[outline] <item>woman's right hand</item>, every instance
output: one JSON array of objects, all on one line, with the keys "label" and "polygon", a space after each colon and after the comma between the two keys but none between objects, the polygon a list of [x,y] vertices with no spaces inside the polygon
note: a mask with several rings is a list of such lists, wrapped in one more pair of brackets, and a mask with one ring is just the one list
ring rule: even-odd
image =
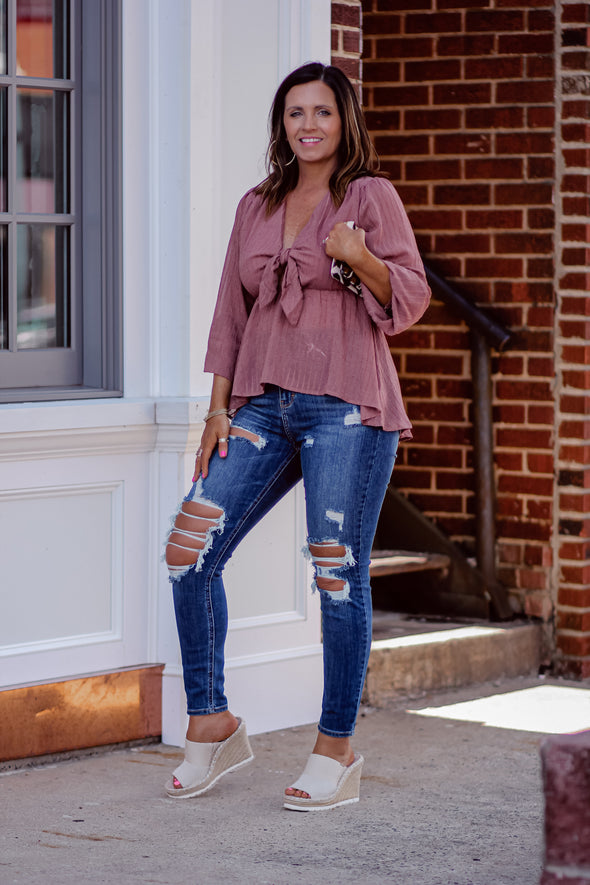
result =
[{"label": "woman's right hand", "polygon": [[227,456],[230,425],[230,419],[225,415],[219,415],[209,419],[206,423],[196,455],[195,468],[193,479],[195,482],[201,475],[204,479],[208,474],[209,461],[216,447],[218,447],[220,457],[224,458]]}]

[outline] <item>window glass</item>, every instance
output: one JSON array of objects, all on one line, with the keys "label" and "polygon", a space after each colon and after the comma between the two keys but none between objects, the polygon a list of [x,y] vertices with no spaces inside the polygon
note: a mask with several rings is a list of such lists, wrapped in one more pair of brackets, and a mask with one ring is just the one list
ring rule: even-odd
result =
[{"label": "window glass", "polygon": [[7,72],[7,0],[0,0],[0,75],[5,75]]},{"label": "window glass", "polygon": [[0,212],[8,212],[7,181],[7,160],[8,138],[7,113],[7,88],[3,87],[0,90]]},{"label": "window glass", "polygon": [[121,394],[120,156],[121,0],[0,0],[0,403]]},{"label": "window glass", "polygon": [[17,76],[64,79],[70,77],[67,53],[69,24],[68,17],[68,0],[16,0],[16,46]]},{"label": "window glass", "polygon": [[8,276],[7,272],[8,264],[8,229],[7,225],[0,225],[0,350],[5,350],[8,346]]},{"label": "window glass", "polygon": [[17,349],[22,350],[69,346],[69,229],[63,225],[41,224],[17,224]]},{"label": "window glass", "polygon": [[17,88],[17,164],[16,211],[31,213],[62,213],[70,211],[68,204],[69,160],[68,153],[69,135],[68,93],[43,89]]}]

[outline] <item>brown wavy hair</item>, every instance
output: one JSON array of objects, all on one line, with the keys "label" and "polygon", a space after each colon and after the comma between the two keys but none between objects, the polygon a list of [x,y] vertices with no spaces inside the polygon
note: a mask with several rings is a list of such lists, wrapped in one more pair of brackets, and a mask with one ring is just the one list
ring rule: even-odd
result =
[{"label": "brown wavy hair", "polygon": [[293,87],[310,82],[321,81],[331,88],[335,96],[342,127],[341,141],[338,150],[338,165],[330,179],[329,186],[334,204],[339,207],[343,200],[350,182],[358,177],[382,175],[379,171],[379,160],[370,138],[360,104],[354,88],[344,73],[334,66],[313,62],[297,68],[286,77],[277,89],[269,115],[270,142],[266,154],[267,177],[255,190],[266,201],[268,215],[273,212],[296,186],[299,172],[297,162],[289,164],[293,154],[288,142],[283,121],[286,95]]}]

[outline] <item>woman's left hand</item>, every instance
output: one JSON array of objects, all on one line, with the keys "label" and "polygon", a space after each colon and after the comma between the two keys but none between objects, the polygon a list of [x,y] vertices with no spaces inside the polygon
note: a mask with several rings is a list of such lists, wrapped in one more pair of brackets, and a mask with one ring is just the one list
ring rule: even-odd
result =
[{"label": "woman's left hand", "polygon": [[367,246],[365,240],[365,231],[361,228],[352,228],[345,222],[338,222],[332,229],[324,242],[326,254],[330,257],[346,263],[372,293],[382,306],[386,306],[390,304],[392,297],[392,291],[389,270],[384,261],[373,254]]},{"label": "woman's left hand", "polygon": [[366,251],[365,238],[365,231],[361,228],[351,229],[346,222],[338,222],[334,226],[324,242],[326,254],[330,257],[344,262],[353,267],[361,262]]}]

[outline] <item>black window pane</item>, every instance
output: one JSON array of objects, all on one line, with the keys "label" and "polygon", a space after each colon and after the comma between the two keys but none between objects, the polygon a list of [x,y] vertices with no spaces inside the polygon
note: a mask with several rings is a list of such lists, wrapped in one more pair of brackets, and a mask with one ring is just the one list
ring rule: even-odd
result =
[{"label": "black window pane", "polygon": [[17,163],[16,208],[17,212],[46,213],[60,213],[69,211],[69,158],[68,154],[69,136],[69,94],[61,91],[17,88]]},{"label": "black window pane", "polygon": [[8,140],[7,113],[7,96],[8,92],[7,88],[0,88],[0,211],[4,212],[8,211],[7,193],[7,162]]},{"label": "black window pane", "polygon": [[33,77],[67,79],[70,75],[68,53],[69,25],[69,0],[16,0],[16,39],[17,75]]},{"label": "black window pane", "polygon": [[0,350],[4,350],[8,348],[9,344],[8,339],[8,227],[5,225],[0,225]]},{"label": "black window pane", "polygon": [[0,74],[5,75],[7,72],[7,0],[0,0]]},{"label": "black window pane", "polygon": [[61,225],[43,224],[17,224],[17,346],[18,350],[65,347],[70,346],[70,284],[69,263],[70,259],[69,228]]}]

